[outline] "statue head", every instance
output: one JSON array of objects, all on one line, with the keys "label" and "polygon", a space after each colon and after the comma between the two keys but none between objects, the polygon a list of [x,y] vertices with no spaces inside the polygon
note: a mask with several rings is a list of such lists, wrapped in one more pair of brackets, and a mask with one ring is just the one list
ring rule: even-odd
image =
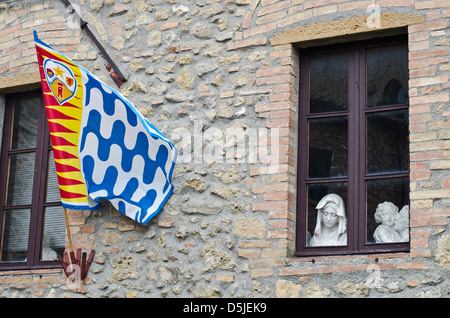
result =
[{"label": "statue head", "polygon": [[395,217],[398,211],[398,208],[391,202],[386,202],[388,201],[381,203],[377,205],[376,211],[374,215],[375,219],[376,222],[388,227],[393,227],[394,225]]},{"label": "statue head", "polygon": [[328,194],[321,199],[316,207],[318,211],[317,222],[315,231],[319,236],[323,226],[329,229],[331,229],[337,226],[338,235],[346,231],[346,223],[345,206],[343,200],[339,195],[335,194]]}]

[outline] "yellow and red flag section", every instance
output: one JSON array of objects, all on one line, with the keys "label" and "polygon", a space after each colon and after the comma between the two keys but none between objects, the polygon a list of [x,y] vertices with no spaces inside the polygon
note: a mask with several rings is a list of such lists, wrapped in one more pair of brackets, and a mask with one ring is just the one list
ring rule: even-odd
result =
[{"label": "yellow and red flag section", "polygon": [[74,209],[96,209],[100,204],[92,200],[88,196],[86,183],[82,173],[78,149],[79,145],[80,130],[83,108],[83,86],[81,82],[81,73],[79,68],[64,56],[55,50],[38,40],[35,32],[35,40],[44,100],[51,138],[62,204],[66,207]]},{"label": "yellow and red flag section", "polygon": [[141,224],[145,224],[159,212],[173,191],[171,179],[177,155],[177,151],[173,144],[138,112],[130,102],[116,91],[100,81],[92,74],[40,40],[35,31],[35,41],[46,111],[54,154],[62,205],[72,209],[97,209],[100,205],[99,198],[108,199],[116,209]]}]

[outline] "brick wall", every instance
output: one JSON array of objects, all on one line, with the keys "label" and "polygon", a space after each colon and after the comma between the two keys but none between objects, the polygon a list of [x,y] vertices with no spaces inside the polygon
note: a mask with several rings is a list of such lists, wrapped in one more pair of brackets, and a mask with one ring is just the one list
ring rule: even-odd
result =
[{"label": "brick wall", "polygon": [[[73,1],[80,6],[82,16],[119,66],[129,77],[120,90],[155,125],[182,147],[174,129],[180,128],[191,135],[190,144],[196,152],[196,132],[203,133],[214,127],[223,132],[232,127],[267,133],[258,136],[258,148],[263,149],[273,144],[279,144],[278,164],[275,168],[264,162],[249,163],[247,153],[234,153],[234,158],[244,158],[242,162],[206,163],[193,157],[177,165],[173,179],[176,189],[161,213],[147,226],[137,225],[107,205],[97,212],[68,211],[75,246],[96,250],[97,254],[88,279],[76,288],[69,288],[61,270],[0,272],[0,291],[4,296],[99,297],[381,297],[446,297],[448,292],[449,246],[448,219],[450,212],[450,130],[449,31],[450,2],[429,0],[375,1],[380,11],[380,27],[370,28],[366,21],[375,12],[367,9],[374,1],[316,0],[250,0],[222,1],[210,0],[201,2],[162,0],[141,1],[115,0]],[[407,253],[391,253],[350,256],[294,257],[296,213],[296,169],[297,135],[298,84],[299,67],[297,46],[305,47],[397,33],[407,31],[409,43],[411,250]],[[31,31],[35,29],[41,39],[87,68],[111,86],[116,87],[105,67],[106,62],[84,31],[67,27],[68,15],[62,0],[0,4],[0,94],[35,85],[37,67]],[[368,284],[375,274],[383,280],[376,286]]]}]

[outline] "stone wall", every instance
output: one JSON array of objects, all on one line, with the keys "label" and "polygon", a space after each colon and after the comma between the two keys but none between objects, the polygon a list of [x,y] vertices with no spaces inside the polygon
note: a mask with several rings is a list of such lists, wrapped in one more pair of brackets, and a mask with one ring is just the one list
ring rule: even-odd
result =
[{"label": "stone wall", "polygon": [[[374,1],[308,0],[71,0],[74,6],[127,77],[127,81],[118,89],[105,67],[107,62],[84,31],[71,28],[75,20],[61,1],[26,0],[0,4],[0,102],[8,92],[36,87],[38,77],[32,30],[36,30],[43,41],[64,53],[126,96],[153,124],[176,143],[180,157],[173,176],[175,191],[163,209],[149,225],[141,226],[116,211],[107,203],[97,212],[68,211],[75,247],[97,250],[87,281],[70,285],[60,269],[0,272],[0,292],[3,297],[382,297],[449,297],[450,239],[447,219],[450,214],[450,133],[449,31],[450,4],[445,0],[375,1],[381,14],[367,9]],[[410,151],[411,249],[409,253],[391,253],[350,256],[294,257],[296,213],[296,161],[297,145],[298,67],[298,47],[335,43],[407,32],[409,40]],[[277,160],[268,161],[264,153],[278,150]],[[255,144],[261,156],[252,157]]]}]

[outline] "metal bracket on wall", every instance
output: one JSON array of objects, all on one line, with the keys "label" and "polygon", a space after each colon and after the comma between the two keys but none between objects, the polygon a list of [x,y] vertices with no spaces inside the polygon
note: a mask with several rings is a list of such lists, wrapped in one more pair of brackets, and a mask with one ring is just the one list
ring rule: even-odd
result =
[{"label": "metal bracket on wall", "polygon": [[80,21],[80,28],[85,31],[100,51],[103,56],[109,64],[106,67],[111,77],[118,87],[120,88],[123,83],[128,80],[123,74],[102,45],[97,39],[88,26],[88,23],[82,19],[72,5],[69,0],[62,0],[67,7],[69,13],[74,14],[77,20]]}]

